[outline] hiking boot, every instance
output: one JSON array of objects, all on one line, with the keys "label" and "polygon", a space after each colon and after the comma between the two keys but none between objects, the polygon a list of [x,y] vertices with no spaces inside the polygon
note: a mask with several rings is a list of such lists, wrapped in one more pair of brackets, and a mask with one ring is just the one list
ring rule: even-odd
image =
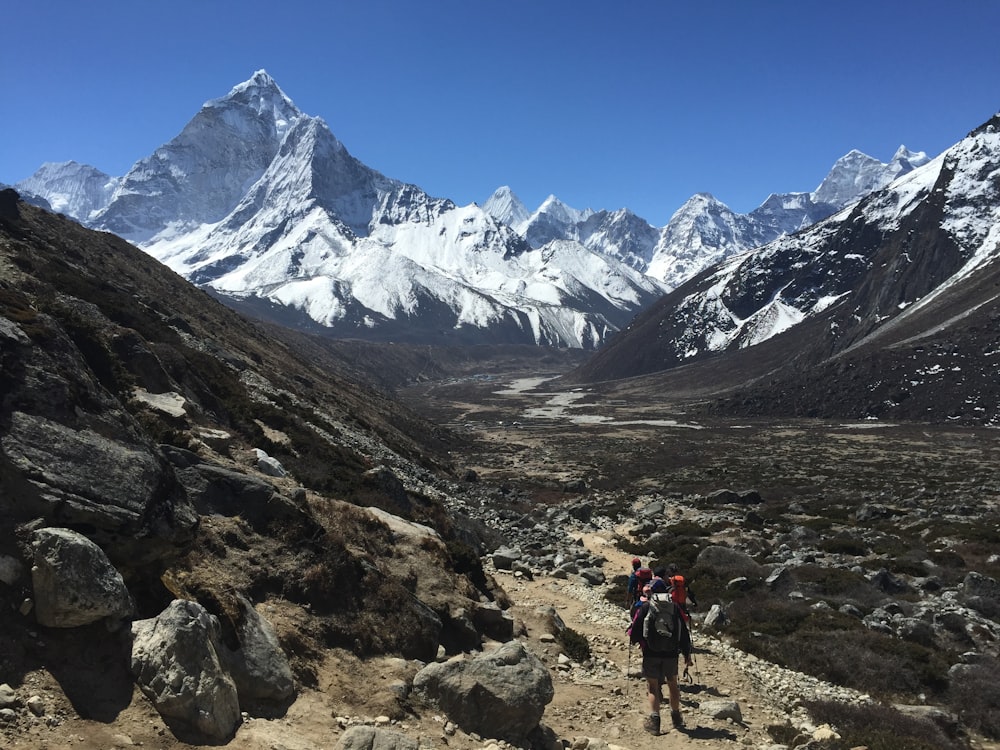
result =
[{"label": "hiking boot", "polygon": [[676,710],[671,710],[671,720],[674,727],[678,729],[683,727],[683,719],[680,711]]},{"label": "hiking boot", "polygon": [[651,714],[646,717],[643,726],[644,730],[655,736],[660,735],[660,716],[657,714]]}]

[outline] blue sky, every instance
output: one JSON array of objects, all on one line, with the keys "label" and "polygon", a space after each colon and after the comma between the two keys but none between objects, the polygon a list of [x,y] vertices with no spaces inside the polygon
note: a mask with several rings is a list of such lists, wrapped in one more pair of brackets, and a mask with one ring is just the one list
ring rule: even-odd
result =
[{"label": "blue sky", "polygon": [[659,227],[693,194],[708,191],[740,213],[753,209],[772,192],[812,191],[838,158],[854,148],[887,162],[900,144],[936,156],[1000,110],[999,0],[842,0],[836,3],[783,0],[622,0],[338,0],[117,2],[50,0],[10,4],[0,31],[0,67],[4,82],[0,103],[0,182],[15,183],[45,162],[75,159],[117,176],[178,133],[205,101],[222,96],[259,69],[266,69],[303,112],[323,118],[350,152],[370,167],[462,205],[485,200],[499,185],[509,185],[531,210],[552,193],[574,208],[629,208]]}]

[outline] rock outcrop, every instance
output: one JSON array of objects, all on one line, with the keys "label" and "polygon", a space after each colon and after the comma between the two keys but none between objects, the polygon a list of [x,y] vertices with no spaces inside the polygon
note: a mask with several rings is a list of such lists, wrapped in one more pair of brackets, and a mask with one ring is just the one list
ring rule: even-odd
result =
[{"label": "rock outcrop", "polygon": [[513,641],[472,658],[455,658],[447,662],[431,664],[416,674],[413,685],[415,691],[440,706],[450,719],[466,731],[515,741],[524,739],[537,728],[546,706],[553,698],[555,688],[546,667],[518,641]]}]

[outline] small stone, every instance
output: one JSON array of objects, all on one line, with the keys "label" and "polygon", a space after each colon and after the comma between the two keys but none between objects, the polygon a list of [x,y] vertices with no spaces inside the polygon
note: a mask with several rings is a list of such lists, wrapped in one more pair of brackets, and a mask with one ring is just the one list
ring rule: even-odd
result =
[{"label": "small stone", "polygon": [[28,709],[36,716],[43,716],[45,713],[45,707],[43,699],[37,695],[32,695],[26,702]]},{"label": "small stone", "polygon": [[0,684],[0,708],[11,708],[16,705],[17,699],[16,694],[9,684],[3,683],[5,684]]}]

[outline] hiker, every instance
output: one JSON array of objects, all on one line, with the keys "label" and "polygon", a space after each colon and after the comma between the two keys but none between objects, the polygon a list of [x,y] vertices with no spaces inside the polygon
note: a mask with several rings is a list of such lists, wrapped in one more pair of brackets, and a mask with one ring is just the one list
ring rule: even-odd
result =
[{"label": "hiker", "polygon": [[694,593],[690,586],[690,582],[686,581],[683,575],[680,574],[676,565],[670,565],[665,571],[667,576],[666,581],[668,583],[670,592],[673,599],[680,607],[684,616],[686,621],[690,623],[690,617],[689,606],[697,607],[697,601]]},{"label": "hiker", "polygon": [[631,610],[633,605],[639,597],[640,593],[640,588],[637,575],[637,571],[642,567],[641,559],[636,557],[631,560],[632,570],[628,579],[626,599],[626,609]]},{"label": "hiker", "polygon": [[643,583],[638,597],[629,610],[629,625],[626,629],[626,632],[629,632],[636,615],[641,606],[648,601],[651,587],[649,583]]},{"label": "hiker", "polygon": [[669,590],[669,583],[667,580],[667,568],[663,566],[659,566],[653,570],[653,575],[652,580],[663,580],[665,584],[667,584]]},{"label": "hiker", "polygon": [[640,606],[628,631],[631,643],[638,643],[642,651],[642,674],[646,678],[650,713],[644,721],[643,728],[655,736],[660,734],[660,708],[662,700],[662,684],[667,682],[672,723],[675,728],[683,727],[683,719],[680,710],[680,691],[678,683],[678,656],[683,653],[686,668],[692,666],[690,635],[680,607],[673,602],[663,579],[653,581],[650,585],[650,599]]},{"label": "hiker", "polygon": [[644,594],[644,588],[649,585],[653,577],[653,573],[651,569],[647,567],[642,567],[640,562],[640,567],[635,570],[634,574],[636,579],[635,590],[636,596],[632,601],[629,608],[629,621],[631,622],[634,618],[635,613],[640,604],[646,601]]}]

